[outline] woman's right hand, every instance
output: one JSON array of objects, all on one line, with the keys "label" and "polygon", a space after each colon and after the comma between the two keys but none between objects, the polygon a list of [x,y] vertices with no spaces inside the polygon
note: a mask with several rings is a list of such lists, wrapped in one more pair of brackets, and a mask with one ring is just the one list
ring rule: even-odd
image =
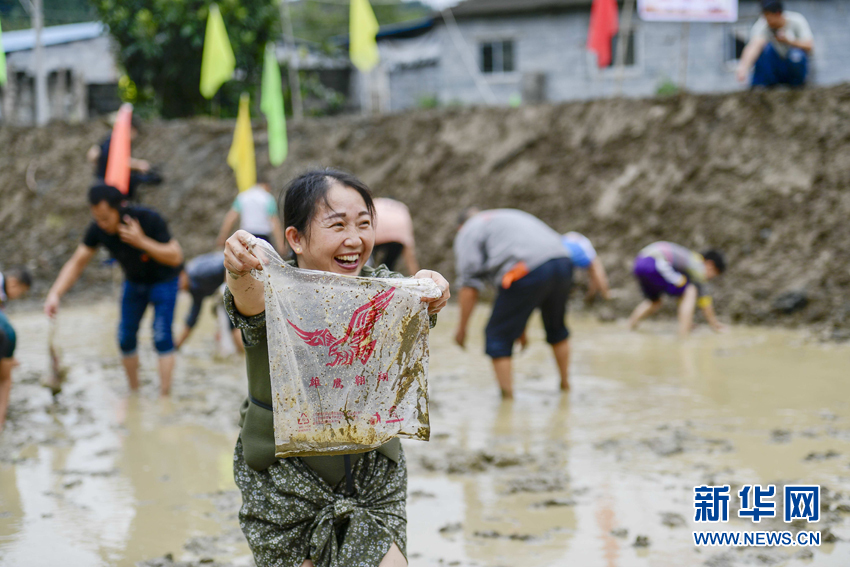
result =
[{"label": "woman's right hand", "polygon": [[224,265],[230,278],[237,279],[248,274],[255,269],[262,270],[262,263],[253,252],[253,242],[257,239],[245,230],[238,230],[229,238],[225,241],[224,254]]}]

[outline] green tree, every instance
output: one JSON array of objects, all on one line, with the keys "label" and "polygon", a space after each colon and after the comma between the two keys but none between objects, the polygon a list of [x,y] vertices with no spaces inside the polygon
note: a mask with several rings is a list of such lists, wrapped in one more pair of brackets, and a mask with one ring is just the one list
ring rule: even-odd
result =
[{"label": "green tree", "polygon": [[[325,51],[332,52],[338,49],[337,41],[348,34],[350,3],[345,0],[302,0],[297,2],[291,2],[291,11],[293,23],[293,33],[299,39],[314,43],[322,47]],[[424,17],[432,11],[419,1],[407,2],[400,0],[380,0],[371,2],[377,20],[381,26]]]},{"label": "green tree", "polygon": [[[133,85],[137,104],[150,106],[167,119],[210,112],[211,104],[199,92],[200,70],[208,8],[213,0],[92,0],[102,21],[107,24],[119,47],[119,61]],[[278,4],[276,0],[218,0],[219,5],[236,59],[236,79],[225,83],[217,96],[222,115],[235,116],[240,92],[248,90],[256,93],[262,68],[262,59],[266,42],[277,38],[280,33]]]},{"label": "green tree", "polygon": [[[43,0],[44,26],[51,26],[91,21],[96,20],[97,16],[95,11],[89,0]],[[2,24],[3,30],[8,31],[20,29],[27,29],[31,27],[31,17],[24,9],[19,0],[0,0],[0,16],[2,16]]]}]

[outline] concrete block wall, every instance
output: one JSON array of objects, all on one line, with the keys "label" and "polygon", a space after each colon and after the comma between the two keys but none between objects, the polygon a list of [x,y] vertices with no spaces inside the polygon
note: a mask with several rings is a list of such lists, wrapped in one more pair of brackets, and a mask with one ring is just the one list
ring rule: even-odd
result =
[{"label": "concrete block wall", "polygon": [[[467,54],[460,53],[444,25],[437,26],[434,31],[441,45],[441,58],[433,74],[419,69],[400,70],[393,73],[391,86],[394,110],[410,107],[435,89],[442,103],[484,104],[484,100],[464,61],[464,56],[469,57],[478,65],[479,45],[482,41],[508,39],[514,41],[516,71],[510,74],[481,74],[500,104],[507,104],[511,96],[520,92],[522,72],[542,72],[546,74],[547,99],[554,102],[615,96],[618,92],[624,96],[637,97],[652,96],[663,82],[683,83],[687,90],[698,93],[728,92],[748,88],[735,79],[735,63],[727,60],[729,35],[735,25],[748,31],[760,13],[759,2],[743,1],[739,7],[739,21],[735,24],[711,23],[691,23],[686,28],[680,23],[642,22],[634,15],[636,64],[625,69],[620,83],[616,69],[598,69],[585,47],[589,18],[589,10],[507,17],[488,17],[457,21]],[[828,85],[850,80],[850,30],[850,0],[785,0],[786,9],[799,12],[806,16],[815,34],[815,51],[812,62],[812,83]],[[684,41],[687,45],[686,71],[683,77],[681,57]]]},{"label": "concrete block wall", "polygon": [[430,97],[436,97],[438,93],[439,75],[440,70],[439,65],[435,62],[429,64],[415,67],[398,69],[389,73],[390,97],[390,111],[398,111],[408,108],[415,108],[421,104],[422,99]]}]

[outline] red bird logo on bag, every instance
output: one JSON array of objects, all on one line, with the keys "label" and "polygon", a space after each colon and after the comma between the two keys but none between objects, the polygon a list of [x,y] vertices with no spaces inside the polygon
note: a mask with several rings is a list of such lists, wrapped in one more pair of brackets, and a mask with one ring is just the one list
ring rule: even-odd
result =
[{"label": "red bird logo on bag", "polygon": [[329,346],[328,354],[335,359],[325,365],[329,366],[350,365],[356,360],[360,360],[362,364],[366,364],[374,351],[376,342],[371,336],[376,323],[382,316],[391,302],[396,288],[392,288],[377,294],[365,304],[354,311],[344,336],[338,339],[333,336],[329,329],[323,329],[310,332],[304,331],[288,320],[287,321],[295,330],[299,337],[307,344],[311,346]]}]

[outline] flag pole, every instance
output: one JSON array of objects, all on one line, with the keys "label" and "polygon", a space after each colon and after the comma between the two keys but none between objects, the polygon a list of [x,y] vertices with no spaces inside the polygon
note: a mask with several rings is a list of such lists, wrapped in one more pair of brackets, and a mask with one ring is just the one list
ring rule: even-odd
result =
[{"label": "flag pole", "polygon": [[48,108],[47,79],[45,75],[44,62],[44,54],[42,37],[42,33],[44,25],[42,0],[34,0],[32,17],[35,34],[34,57],[34,71],[36,121],[36,125],[41,126],[47,124],[49,119]]},{"label": "flag pole", "polygon": [[303,116],[303,105],[301,97],[300,82],[298,71],[299,63],[298,59],[297,46],[295,41],[290,11],[288,0],[281,0],[281,15],[284,28],[285,38],[285,43],[288,47],[289,57],[287,66],[288,70],[288,77],[290,85],[293,116],[295,121],[301,120]]},{"label": "flag pole", "polygon": [[628,42],[631,32],[632,23],[635,0],[625,0],[624,4],[623,21],[619,28],[616,57],[617,76],[615,94],[618,97],[622,95],[622,91],[624,76],[625,58],[628,46]]},{"label": "flag pole", "polygon": [[680,39],[680,54],[679,77],[679,89],[683,91],[686,89],[687,76],[688,58],[689,30],[689,22],[685,21],[682,24]]},{"label": "flag pole", "polygon": [[462,35],[457,24],[451,9],[447,7],[442,10],[441,13],[454,46],[466,68],[467,72],[470,76],[483,99],[486,104],[494,105],[497,103],[497,99],[490,86],[482,77],[469,47]]}]

